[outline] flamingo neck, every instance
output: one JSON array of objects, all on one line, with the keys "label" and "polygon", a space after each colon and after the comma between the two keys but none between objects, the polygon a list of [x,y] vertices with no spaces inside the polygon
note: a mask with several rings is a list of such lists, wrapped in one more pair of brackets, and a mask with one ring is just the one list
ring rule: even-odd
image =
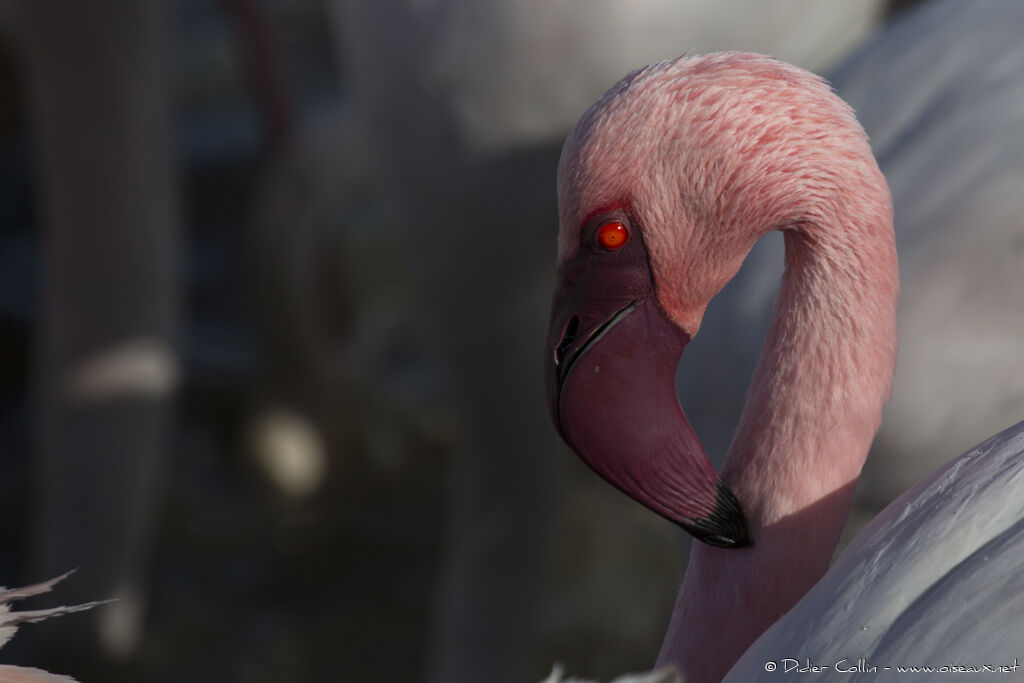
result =
[{"label": "flamingo neck", "polygon": [[695,543],[658,663],[676,662],[690,681],[718,681],[754,640],[802,597],[825,572],[848,513],[855,484],[880,421],[881,409],[889,394],[896,347],[895,316],[898,274],[890,217],[876,214],[874,220],[834,226],[794,228],[786,231],[786,267],[772,323],[748,395],[747,402],[722,474],[746,509],[754,546],[743,550],[723,550]]}]

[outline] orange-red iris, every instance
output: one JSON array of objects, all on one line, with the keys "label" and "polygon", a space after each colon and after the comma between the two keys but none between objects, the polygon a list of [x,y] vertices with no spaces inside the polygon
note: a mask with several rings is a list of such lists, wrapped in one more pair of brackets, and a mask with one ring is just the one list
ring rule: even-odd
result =
[{"label": "orange-red iris", "polygon": [[603,224],[598,229],[596,235],[597,242],[600,247],[609,250],[615,250],[620,248],[626,244],[629,236],[628,230],[623,223],[615,221]]}]

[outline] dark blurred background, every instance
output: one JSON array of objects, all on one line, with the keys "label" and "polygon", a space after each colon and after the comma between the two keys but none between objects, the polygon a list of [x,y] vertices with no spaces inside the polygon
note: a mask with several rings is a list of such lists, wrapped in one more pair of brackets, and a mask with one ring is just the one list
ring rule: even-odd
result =
[{"label": "dark blurred background", "polygon": [[[1022,93],[1019,49],[997,68],[1020,34],[1020,2],[782,2],[743,6],[673,1],[357,0],[0,0],[0,585],[22,585],[81,568],[52,594],[25,604],[32,607],[118,597],[106,607],[24,629],[0,654],[7,660],[98,681],[533,681],[561,660],[574,674],[605,678],[652,665],[684,569],[686,541],[673,527],[618,495],[561,448],[547,419],[540,367],[557,228],[553,179],[562,138],[586,107],[628,70],[690,50],[741,49],[765,52],[830,76],[864,118],[901,209],[900,179],[935,166],[906,142],[920,130],[948,137],[945,120],[963,122],[990,93]],[[778,244],[767,244],[701,328],[706,358],[680,370],[682,401],[710,453],[720,458],[729,441],[781,269]],[[1019,116],[973,126],[1001,142],[1001,153],[965,165],[973,185],[928,181],[949,199],[1001,185],[991,177],[1022,178]],[[991,432],[979,417],[957,439],[935,432],[944,452],[904,472],[879,471],[859,510],[867,516],[925,471]],[[970,297],[1008,281],[1024,249],[1018,210],[1005,209],[991,243],[975,234],[969,241],[1003,255],[999,282],[963,285]],[[953,242],[905,267],[921,274],[921,290],[935,291],[930,263],[958,263],[964,252]],[[1024,387],[1007,379],[999,388],[996,424],[1024,410]],[[942,47],[950,68],[928,81],[919,71],[945,62],[928,51]],[[967,299],[962,305],[1006,318],[1004,308]],[[917,423],[901,414],[889,443]],[[923,376],[952,363],[943,356],[921,366]],[[919,334],[935,336],[925,300]],[[942,205],[914,220],[931,229]],[[982,222],[966,209],[954,217],[973,226]],[[1019,305],[1020,285],[1001,293]],[[1000,322],[1001,341],[1018,331]],[[928,92],[899,99],[923,82]],[[909,203],[927,192],[905,189]]]}]

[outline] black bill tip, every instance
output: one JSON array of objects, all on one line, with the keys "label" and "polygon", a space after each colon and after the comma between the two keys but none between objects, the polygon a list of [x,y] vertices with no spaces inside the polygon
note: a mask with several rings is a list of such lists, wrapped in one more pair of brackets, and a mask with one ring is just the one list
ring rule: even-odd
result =
[{"label": "black bill tip", "polygon": [[719,482],[715,507],[710,515],[685,522],[680,525],[698,540],[713,546],[724,548],[740,548],[752,546],[752,541],[749,535],[747,521],[737,498],[724,483]]}]

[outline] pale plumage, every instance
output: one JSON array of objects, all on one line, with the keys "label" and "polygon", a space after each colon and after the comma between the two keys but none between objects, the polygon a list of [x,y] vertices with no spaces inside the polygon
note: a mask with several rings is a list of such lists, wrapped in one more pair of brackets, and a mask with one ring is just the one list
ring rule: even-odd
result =
[{"label": "pale plumage", "polygon": [[[865,681],[904,680],[900,666],[945,666],[984,667],[1013,666],[1024,650],[1024,450],[1024,423],[1020,423],[983,442],[907,491],[870,522],[811,591],[751,647],[731,670],[728,682],[775,681],[764,665],[788,657],[829,667],[828,674],[836,674],[835,665],[854,667],[862,657]],[[963,680],[973,680],[977,673],[963,672]]]},{"label": "pale plumage", "polygon": [[[47,581],[16,589],[6,589],[0,586],[0,648],[14,636],[20,624],[40,622],[53,617],[91,609],[104,602],[92,602],[80,605],[64,606],[46,609],[14,612],[10,610],[10,603],[48,592],[58,583],[69,576],[73,572],[69,572],[63,575]],[[0,665],[0,683],[75,683],[75,679],[65,676],[52,674],[38,669],[6,665]]]},{"label": "pale plumage", "polygon": [[[655,671],[637,674],[627,674],[616,678],[608,683],[685,683],[677,671],[671,666]],[[573,677],[565,677],[564,669],[561,665],[556,664],[549,676],[539,683],[599,683],[592,680]]]}]

